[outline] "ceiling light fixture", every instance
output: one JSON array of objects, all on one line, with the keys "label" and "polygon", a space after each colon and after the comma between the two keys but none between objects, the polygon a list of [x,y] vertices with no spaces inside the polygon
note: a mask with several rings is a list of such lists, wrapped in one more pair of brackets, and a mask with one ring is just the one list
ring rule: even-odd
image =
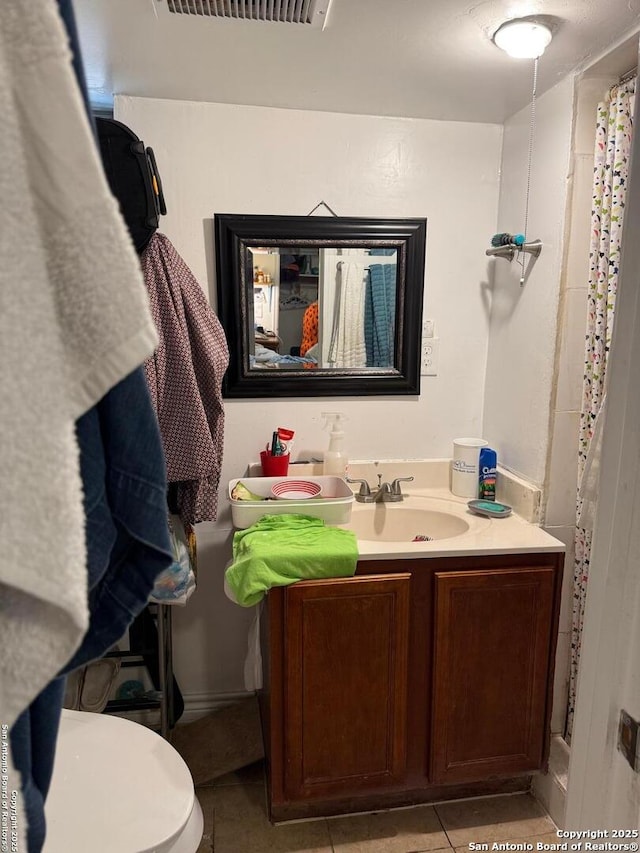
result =
[{"label": "ceiling light fixture", "polygon": [[528,20],[520,19],[514,19],[501,25],[493,36],[494,43],[512,57],[517,58],[537,58],[543,54],[545,49],[552,40],[552,31],[543,24]]}]

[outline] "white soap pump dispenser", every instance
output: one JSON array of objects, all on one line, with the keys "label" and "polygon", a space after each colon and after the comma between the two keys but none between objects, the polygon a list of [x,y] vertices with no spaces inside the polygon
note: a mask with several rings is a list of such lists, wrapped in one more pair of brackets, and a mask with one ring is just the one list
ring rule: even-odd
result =
[{"label": "white soap pump dispenser", "polygon": [[343,477],[347,477],[348,457],[344,448],[344,438],[345,434],[342,428],[342,422],[347,419],[343,413],[322,413],[322,417],[326,419],[326,428],[331,430],[329,446],[324,455],[323,474]]}]

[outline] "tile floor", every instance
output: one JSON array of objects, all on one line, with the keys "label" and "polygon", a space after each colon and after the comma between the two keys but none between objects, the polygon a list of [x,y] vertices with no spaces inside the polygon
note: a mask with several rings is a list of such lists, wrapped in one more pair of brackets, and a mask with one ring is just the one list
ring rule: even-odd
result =
[{"label": "tile floor", "polygon": [[469,853],[469,842],[494,842],[529,842],[535,846],[538,841],[549,843],[557,842],[556,827],[538,802],[528,794],[494,797],[430,806],[421,806],[358,816],[323,819],[272,826],[267,819],[263,763],[259,763],[217,779],[211,785],[197,787],[196,792],[204,813],[204,836],[197,853],[342,853],[417,853],[437,851],[444,853]]}]

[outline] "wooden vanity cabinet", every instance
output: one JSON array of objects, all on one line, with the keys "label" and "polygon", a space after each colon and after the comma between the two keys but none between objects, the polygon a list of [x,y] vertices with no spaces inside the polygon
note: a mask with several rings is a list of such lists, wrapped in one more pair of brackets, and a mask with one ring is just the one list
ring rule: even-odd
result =
[{"label": "wooden vanity cabinet", "polygon": [[527,789],[531,773],[544,768],[548,755],[552,690],[563,560],[561,553],[482,557],[360,561],[355,578],[306,581],[270,591],[262,625],[265,683],[260,699],[268,767],[270,812],[273,820],[342,813],[450,798]]},{"label": "wooden vanity cabinet", "polygon": [[541,769],[544,759],[546,710],[551,660],[555,575],[552,567],[435,572],[434,659],[432,704],[433,716],[431,735],[431,781],[438,783],[478,780]]},{"label": "wooden vanity cabinet", "polygon": [[404,778],[406,765],[407,677],[410,575],[405,573],[388,576],[301,582],[287,588],[282,597],[283,652],[280,663],[284,690],[280,691],[283,761],[271,760],[277,768],[281,763],[283,796],[288,799],[303,800],[358,793],[365,788],[386,787]]}]

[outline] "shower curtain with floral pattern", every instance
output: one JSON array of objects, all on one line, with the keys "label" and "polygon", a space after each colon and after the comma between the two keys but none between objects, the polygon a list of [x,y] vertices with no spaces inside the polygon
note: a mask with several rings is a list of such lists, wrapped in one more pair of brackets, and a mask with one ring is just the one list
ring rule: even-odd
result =
[{"label": "shower curtain with floral pattern", "polygon": [[606,368],[614,321],[623,218],[626,197],[633,117],[635,83],[634,79],[611,88],[608,100],[598,105],[594,163],[594,172],[584,378],[579,434],[577,520],[575,542],[574,586],[569,695],[565,738],[570,741],[574,717],[577,679],[588,577],[592,535],[591,525],[583,522],[580,489],[587,462],[591,468],[590,450],[597,452],[592,443],[595,425],[603,403]]}]

